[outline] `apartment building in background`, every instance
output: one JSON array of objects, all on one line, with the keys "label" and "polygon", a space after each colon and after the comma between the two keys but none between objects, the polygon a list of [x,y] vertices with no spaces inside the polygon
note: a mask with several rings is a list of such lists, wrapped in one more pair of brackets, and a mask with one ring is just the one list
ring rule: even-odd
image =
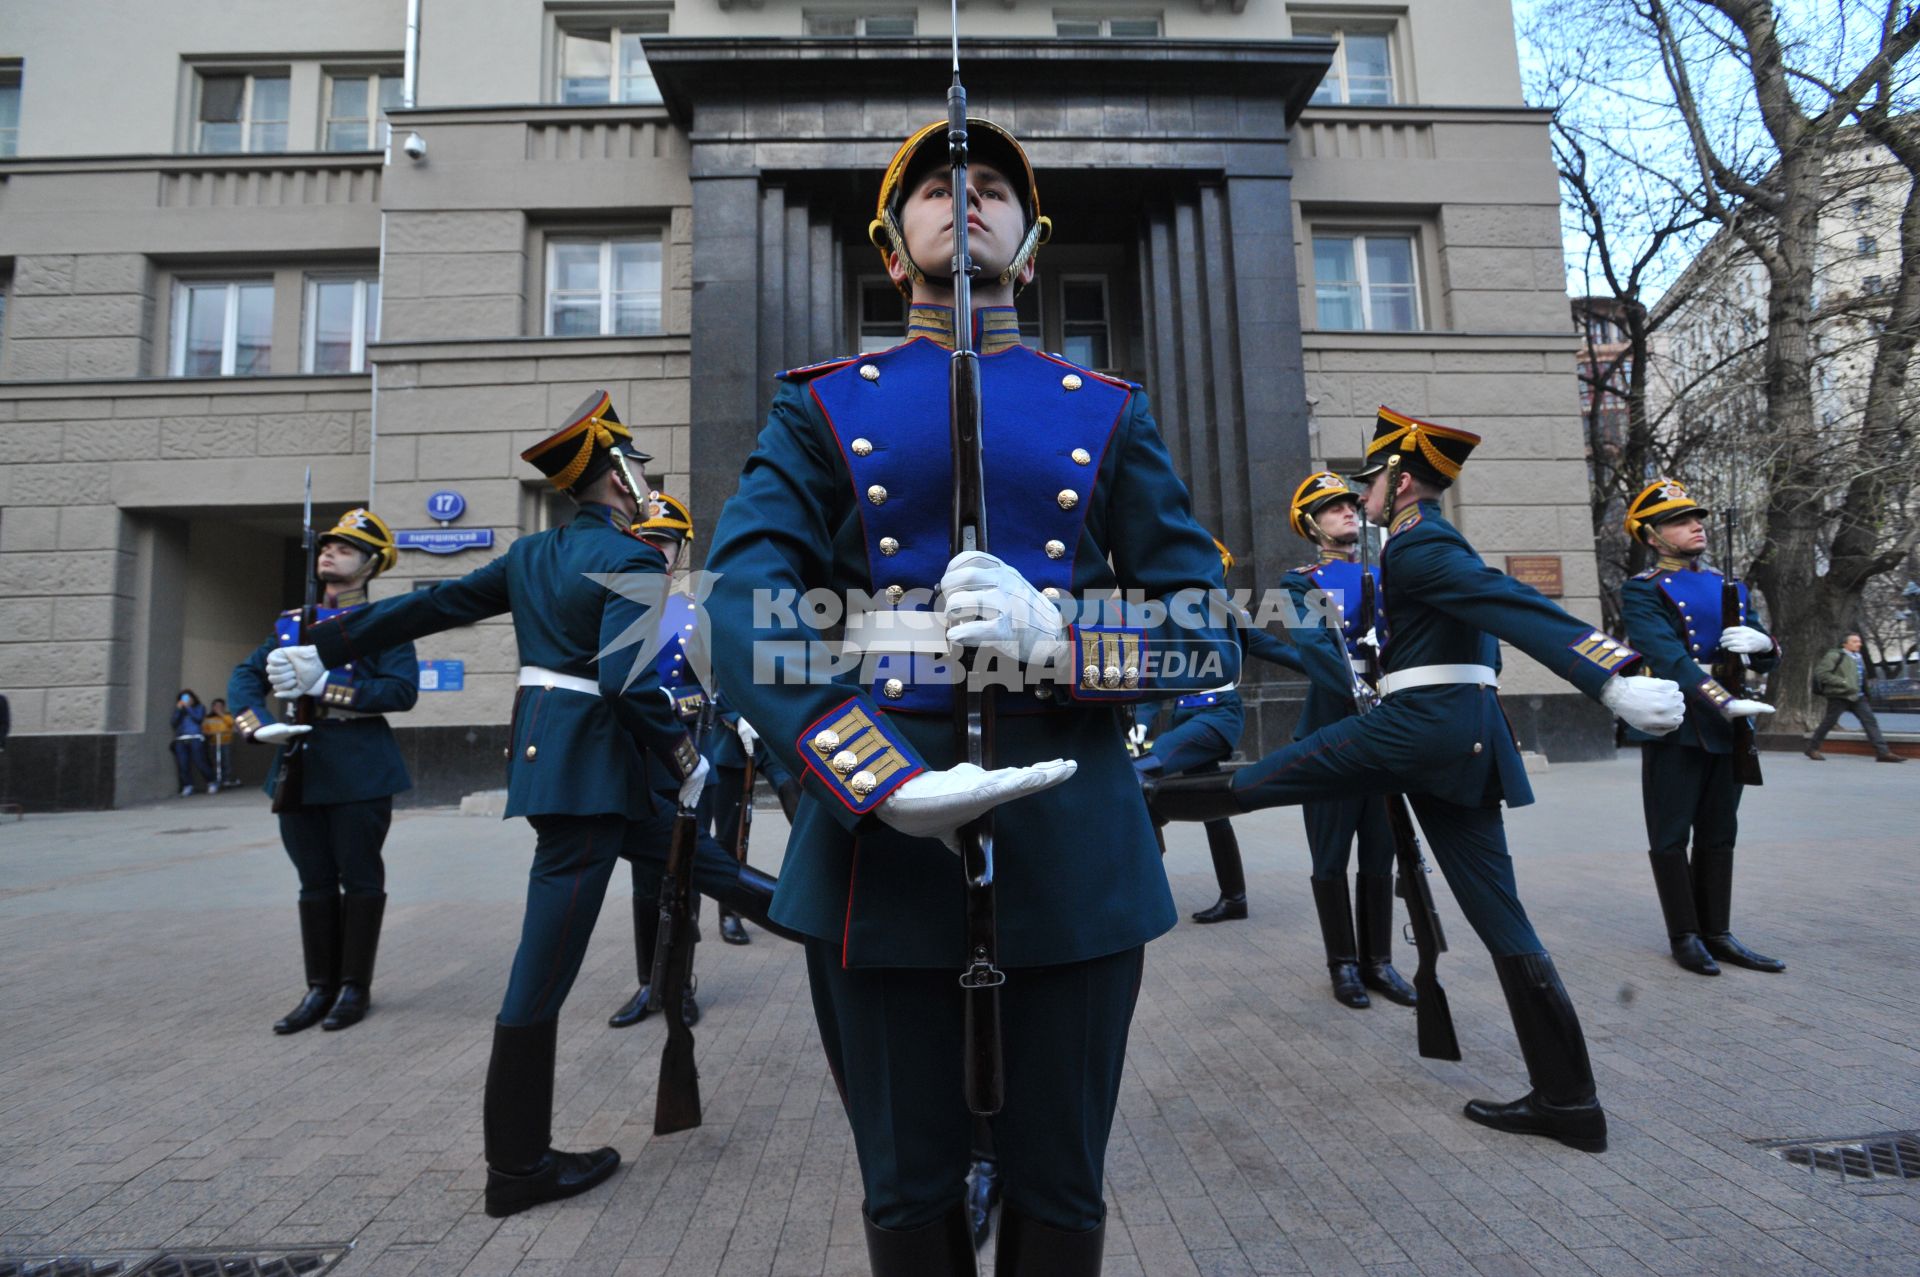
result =
[{"label": "apartment building in background", "polygon": [[[776,370],[901,339],[903,310],[865,237],[881,169],[900,138],[945,109],[945,6],[738,0],[608,4],[583,0],[260,0],[246,6],[73,0],[15,9],[0,34],[0,671],[16,734],[0,762],[0,795],[44,806],[122,805],[168,793],[167,707],[182,686],[209,700],[299,592],[298,513],[307,466],[321,518],[365,501],[423,544],[376,584],[376,597],[459,575],[566,512],[516,455],[600,386],[656,459],[650,478],[691,500],[703,546],[764,418]],[[962,60],[975,111],[1008,124],[1029,146],[1055,234],[1020,312],[1030,342],[1144,383],[1200,517],[1238,556],[1230,585],[1263,590],[1311,553],[1286,525],[1287,497],[1310,468],[1351,464],[1380,404],[1484,434],[1450,509],[1495,568],[1511,568],[1598,620],[1579,405],[1545,112],[1524,108],[1508,0],[1225,0],[1051,6],[1011,0],[961,8]],[[424,802],[498,786],[517,661],[505,620],[420,643],[432,688],[395,724]],[[1505,702],[1522,743],[1560,759],[1611,749],[1605,714],[1512,653]],[[1297,685],[1251,669],[1248,752],[1273,747],[1290,732]]]}]

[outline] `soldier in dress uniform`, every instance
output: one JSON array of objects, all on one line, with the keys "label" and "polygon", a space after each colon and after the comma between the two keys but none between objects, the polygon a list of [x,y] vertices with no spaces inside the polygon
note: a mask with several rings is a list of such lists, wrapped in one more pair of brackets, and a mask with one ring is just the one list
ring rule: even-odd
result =
[{"label": "soldier in dress uniform", "polygon": [[[1297,615],[1325,615],[1325,625],[1294,630],[1295,641],[1309,684],[1294,738],[1298,740],[1354,712],[1355,679],[1364,677],[1367,665],[1361,644],[1379,642],[1386,630],[1384,602],[1377,575],[1359,562],[1358,545],[1363,529],[1359,496],[1332,472],[1310,474],[1294,491],[1289,512],[1292,529],[1317,547],[1318,559],[1287,574],[1282,581]],[[1311,854],[1311,887],[1322,932],[1335,1000],[1349,1007],[1367,1008],[1371,989],[1399,1005],[1414,1005],[1416,993],[1391,964],[1394,846],[1385,808],[1376,797],[1350,795],[1301,805]],[[1359,865],[1351,907],[1346,874],[1356,835],[1359,842]],[[1309,607],[1316,595],[1331,605],[1330,610]]]},{"label": "soldier in dress uniform", "polygon": [[632,838],[672,819],[675,803],[696,803],[710,771],[661,689],[650,661],[625,656],[636,635],[652,633],[669,584],[662,553],[630,533],[644,491],[633,475],[645,460],[604,392],[590,395],[559,431],[521,454],[577,503],[577,513],[565,526],[516,539],[506,553],[464,577],[384,601],[314,627],[307,646],[278,649],[268,667],[278,687],[311,687],[320,672],[416,638],[511,613],[521,665],[511,727],[506,817],[526,816],[537,835],[521,937],[495,1028],[484,1102],[487,1213],[497,1218],[587,1190],[613,1174],[620,1157],[611,1147],[577,1154],[550,1146],[558,1015],[580,967],[613,867]]},{"label": "soldier in dress uniform", "polygon": [[1734,848],[1742,786],[1735,771],[1733,723],[1739,718],[1770,712],[1771,708],[1717,682],[1707,669],[1726,652],[1739,655],[1758,673],[1777,665],[1780,649],[1750,606],[1745,583],[1739,584],[1740,614],[1722,616],[1723,574],[1699,562],[1707,547],[1706,511],[1678,481],[1663,477],[1648,485],[1629,506],[1624,523],[1628,535],[1645,543],[1657,556],[1656,565],[1623,582],[1621,600],[1626,636],[1656,672],[1679,683],[1687,697],[1686,719],[1675,733],[1657,738],[1629,729],[1627,738],[1641,742],[1643,801],[1654,881],[1676,963],[1702,976],[1720,974],[1715,959],[1767,973],[1783,971],[1786,964],[1745,947],[1729,930]]},{"label": "soldier in dress uniform", "polygon": [[1607,1130],[1577,1017],[1551,960],[1520,903],[1499,804],[1523,805],[1533,800],[1514,736],[1495,694],[1499,639],[1505,639],[1643,731],[1670,732],[1683,717],[1679,689],[1669,681],[1623,677],[1641,662],[1640,654],[1569,615],[1535,590],[1487,566],[1441,512],[1440,495],[1457,477],[1480,437],[1381,408],[1366,460],[1366,513],[1377,520],[1393,504],[1379,570],[1388,630],[1378,708],[1331,723],[1228,777],[1168,782],[1155,797],[1156,808],[1166,817],[1194,819],[1344,796],[1406,793],[1466,918],[1492,953],[1532,1084],[1531,1092],[1511,1104],[1474,1100],[1465,1108],[1468,1118],[1499,1130],[1547,1136],[1587,1151],[1604,1149]]},{"label": "soldier in dress uniform", "polygon": [[[720,772],[716,749],[734,736],[732,729],[716,727],[702,744],[704,757],[714,769],[713,780],[702,793],[695,850],[692,910],[697,915],[700,894],[712,895],[722,908],[765,922],[775,880],[737,860],[711,834],[715,790]],[[611,1027],[631,1027],[653,1011],[650,983],[659,925],[659,896],[671,841],[673,821],[669,818],[649,822],[631,837],[623,854],[630,862],[636,962],[639,975],[639,990],[607,1021]],[[708,696],[696,669],[703,661],[699,606],[691,594],[669,593],[659,614],[653,670],[681,722],[692,731]],[[680,569],[694,532],[690,511],[677,498],[652,490],[633,533],[663,554],[670,574]],[[691,980],[683,993],[680,1014],[688,1026],[697,1022],[701,1013]],[[798,938],[774,926],[776,933]]]},{"label": "soldier in dress uniform", "polygon": [[[298,910],[308,990],[294,1009],[272,1026],[279,1035],[299,1032],[319,1022],[325,1030],[339,1030],[360,1021],[370,1009],[370,989],[386,900],[383,846],[391,821],[393,795],[411,788],[410,778],[385,715],[412,709],[418,697],[418,667],[413,645],[402,643],[331,670],[315,693],[315,720],[310,726],[276,721],[266,670],[270,653],[299,639],[301,608],[282,613],[271,637],[232,671],[227,696],[242,738],[285,748],[299,740],[303,756],[298,805],[284,807],[278,817],[282,840],[299,878]],[[315,570],[322,593],[316,615],[323,620],[365,607],[370,579],[394,565],[398,555],[387,523],[368,509],[350,510],[317,540]],[[280,772],[278,753],[266,789],[273,795]]]},{"label": "soldier in dress uniform", "polygon": [[[766,427],[720,522],[710,560],[715,664],[730,699],[805,779],[773,916],[803,933],[821,1038],[847,1107],[863,1177],[868,1251],[876,1274],[922,1277],[975,1271],[965,1198],[973,1129],[963,1087],[962,969],[967,966],[964,875],[949,848],[959,827],[996,805],[998,930],[1006,1105],[990,1124],[1004,1190],[997,1271],[1072,1276],[1098,1272],[1103,1234],[1102,1166],[1146,944],[1177,918],[1119,723],[1135,702],[1231,682],[1240,656],[1229,625],[1211,623],[1204,603],[1220,596],[1221,572],[1138,387],[1020,346],[1013,294],[1033,278],[1033,253],[1049,229],[1025,152],[1002,127],[975,119],[967,210],[953,209],[943,120],[913,133],[886,169],[871,233],[892,279],[912,301],[903,345],[782,373]],[[972,324],[982,377],[984,486],[993,552],[950,556],[949,362],[955,322],[950,276],[955,215],[966,215],[977,276]],[[1012,675],[997,704],[997,772],[967,765],[955,747],[950,643]],[[866,661],[806,663],[821,636],[801,615],[754,603],[829,588],[859,604],[845,620],[846,648]],[[1119,589],[1153,600],[1199,599],[1195,628],[1111,597]],[[755,682],[756,652],[786,669]]]},{"label": "soldier in dress uniform", "polygon": [[[1160,716],[1164,726],[1133,763],[1143,783],[1152,784],[1163,776],[1217,773],[1236,748],[1244,728],[1244,705],[1236,682],[1178,697]],[[1200,925],[1247,918],[1248,912],[1245,872],[1236,835],[1228,819],[1206,821],[1204,829],[1219,890],[1217,902],[1191,916]],[[1299,672],[1301,666],[1292,646],[1253,626],[1250,617],[1242,615],[1240,636],[1245,653]],[[1224,571],[1230,571],[1236,561],[1226,546],[1215,538]]]}]

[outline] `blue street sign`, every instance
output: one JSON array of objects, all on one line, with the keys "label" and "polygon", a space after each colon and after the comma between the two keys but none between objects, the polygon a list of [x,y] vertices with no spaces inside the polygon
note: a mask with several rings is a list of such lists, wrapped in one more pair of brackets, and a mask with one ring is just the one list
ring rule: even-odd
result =
[{"label": "blue street sign", "polygon": [[466,504],[463,495],[451,490],[440,490],[432,494],[427,500],[426,507],[428,515],[436,520],[449,521],[457,519],[465,512]]},{"label": "blue street sign", "polygon": [[460,660],[426,660],[419,662],[419,687],[421,691],[459,691],[464,689],[464,662]]},{"label": "blue street sign", "polygon": [[450,554],[470,548],[491,548],[493,544],[493,530],[489,528],[472,529],[439,529],[399,530],[395,532],[395,543],[398,548],[423,550],[435,554]]}]

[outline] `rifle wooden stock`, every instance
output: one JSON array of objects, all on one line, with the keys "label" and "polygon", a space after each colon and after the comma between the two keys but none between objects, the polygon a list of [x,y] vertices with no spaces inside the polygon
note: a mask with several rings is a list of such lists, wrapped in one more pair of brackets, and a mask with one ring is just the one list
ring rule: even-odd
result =
[{"label": "rifle wooden stock", "polygon": [[[655,1134],[664,1135],[696,1127],[702,1124],[702,1105],[694,1056],[694,1037],[682,1014],[682,1001],[691,981],[695,932],[691,909],[693,864],[698,834],[696,808],[684,805],[678,809],[671,834],[666,871],[661,882],[659,926],[648,997],[666,1024],[667,1039],[663,1049],[656,1093]],[[694,740],[703,746],[714,716],[711,688],[703,704]]]},{"label": "rifle wooden stock", "polygon": [[737,861],[743,865],[748,863],[750,838],[753,814],[753,803],[757,772],[753,753],[749,749],[743,775],[740,799],[740,810],[734,843],[734,854]]},{"label": "rifle wooden stock", "polygon": [[[275,774],[271,811],[276,815],[302,805],[304,798],[304,759],[310,733],[301,733],[282,746]],[[317,561],[318,547],[311,516],[311,473],[309,469],[303,531],[303,556],[306,566],[306,581],[300,618],[294,645],[299,645],[316,622],[318,599]],[[294,703],[294,726],[313,726],[317,717],[314,697],[302,695]]]},{"label": "rifle wooden stock", "polygon": [[[1733,738],[1732,757],[1736,778],[1741,785],[1758,787],[1764,784],[1752,718],[1736,716],[1730,723]],[[1730,507],[1726,513],[1726,561],[1722,579],[1721,622],[1723,628],[1743,623],[1738,584],[1732,575],[1733,559],[1733,526],[1737,512]],[[1712,669],[1713,678],[1735,697],[1746,697],[1747,662],[1743,655],[1722,650],[1721,656]]]}]

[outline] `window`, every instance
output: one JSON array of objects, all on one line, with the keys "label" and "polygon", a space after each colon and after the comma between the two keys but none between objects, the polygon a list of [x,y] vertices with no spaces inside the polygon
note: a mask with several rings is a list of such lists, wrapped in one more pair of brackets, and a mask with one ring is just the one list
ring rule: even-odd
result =
[{"label": "window", "polygon": [[1857,238],[1857,255],[1863,257],[1871,257],[1877,255],[1878,251],[1877,237],[1864,233]]},{"label": "window", "polygon": [[309,373],[358,373],[366,370],[366,344],[378,338],[379,281],[370,277],[310,277],[306,283],[303,316],[302,371]]},{"label": "window", "polygon": [[1869,209],[1869,198],[1859,197],[1851,200],[1851,211],[1856,217],[1866,215]]},{"label": "window", "polygon": [[1106,283],[1104,277],[1063,277],[1061,281],[1062,356],[1069,361],[1091,369],[1111,369]]},{"label": "window", "polygon": [[263,375],[270,371],[273,289],[271,281],[184,281],[176,286],[172,331],[171,375],[188,377]]},{"label": "window", "polygon": [[546,332],[548,336],[579,336],[652,334],[662,332],[662,287],[663,243],[658,235],[585,240],[551,239],[548,246]]},{"label": "window", "polygon": [[858,37],[907,37],[915,35],[917,30],[917,15],[912,12],[861,14],[808,13],[804,20],[806,34],[813,36]]},{"label": "window", "polygon": [[1056,35],[1060,37],[1154,38],[1161,36],[1161,19],[1157,16],[1135,17],[1075,18],[1061,18],[1056,20]]},{"label": "window", "polygon": [[1039,348],[1043,346],[1042,284],[1037,279],[1016,295],[1015,306],[1019,332],[1022,343],[1030,347]]},{"label": "window", "polygon": [[1386,105],[1394,102],[1391,45],[1391,33],[1384,31],[1358,31],[1336,28],[1329,31],[1301,31],[1300,34],[1321,34],[1335,38],[1337,45],[1332,64],[1310,99],[1313,104],[1349,104]]},{"label": "window", "polygon": [[1403,234],[1326,234],[1316,232],[1312,239],[1313,269],[1318,327],[1328,330],[1409,331],[1420,327],[1414,256],[1414,237]]},{"label": "window", "polygon": [[1865,295],[1881,295],[1885,290],[1884,278],[1879,275],[1868,275],[1863,278],[1862,285],[1862,290]]},{"label": "window", "polygon": [[906,302],[889,278],[862,278],[858,284],[858,322],[857,345],[859,353],[864,354],[887,349],[904,341]]},{"label": "window", "polygon": [[385,149],[390,127],[383,118],[384,112],[401,106],[405,80],[398,71],[388,70],[377,72],[329,75],[327,86],[327,102],[323,137],[324,149],[330,151],[371,151]]},{"label": "window", "polygon": [[646,35],[664,33],[669,29],[666,14],[629,16],[616,26],[589,27],[563,26],[559,33],[558,101],[565,103],[658,103],[663,100],[645,58],[641,39]]},{"label": "window", "polygon": [[199,100],[195,149],[199,153],[240,153],[281,152],[287,150],[289,110],[289,76],[284,70],[270,73],[245,74],[201,73],[199,80]]},{"label": "window", "polygon": [[18,154],[19,115],[20,111],[22,74],[20,65],[16,63],[9,65],[0,65],[0,157],[12,156]]}]

